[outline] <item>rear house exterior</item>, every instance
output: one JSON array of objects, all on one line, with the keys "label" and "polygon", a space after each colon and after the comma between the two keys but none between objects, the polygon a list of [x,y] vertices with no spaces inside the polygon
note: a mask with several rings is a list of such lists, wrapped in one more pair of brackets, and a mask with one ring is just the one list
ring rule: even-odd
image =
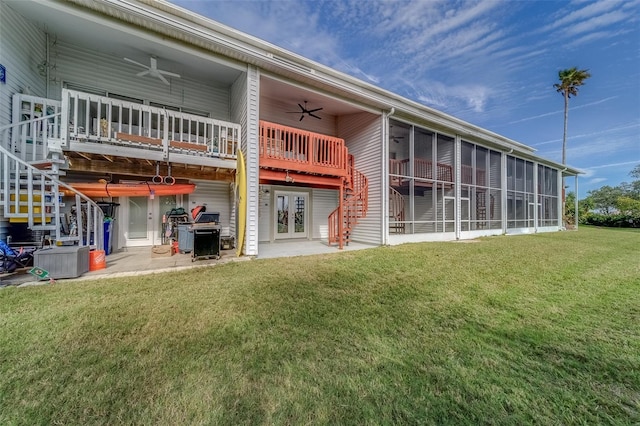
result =
[{"label": "rear house exterior", "polygon": [[[104,237],[102,205],[111,205],[113,249],[165,243],[166,213],[174,209],[193,210],[197,205],[218,213],[223,235],[237,236],[237,217],[244,216],[247,222],[242,252],[247,255],[260,255],[260,246],[283,240],[328,244],[340,248],[352,241],[378,245],[466,239],[489,235],[556,231],[562,228],[562,177],[577,175],[579,171],[536,156],[532,148],[412,101],[165,2],[148,0],[0,0],[0,63],[3,73],[0,89],[0,238],[43,238],[72,244],[100,246]],[[246,210],[240,211],[235,183],[238,151],[246,159]]]}]

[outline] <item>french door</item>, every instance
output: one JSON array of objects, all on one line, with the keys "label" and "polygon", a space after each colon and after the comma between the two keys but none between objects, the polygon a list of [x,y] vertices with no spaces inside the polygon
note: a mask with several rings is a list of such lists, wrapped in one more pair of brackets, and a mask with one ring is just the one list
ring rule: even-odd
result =
[{"label": "french door", "polygon": [[308,194],[295,192],[275,191],[275,239],[306,238],[308,235]]},{"label": "french door", "polygon": [[162,223],[164,214],[177,206],[178,196],[172,195],[154,197],[153,199],[148,196],[134,196],[125,198],[123,213],[124,246],[130,247],[139,246],[148,246],[161,243],[163,228]]}]

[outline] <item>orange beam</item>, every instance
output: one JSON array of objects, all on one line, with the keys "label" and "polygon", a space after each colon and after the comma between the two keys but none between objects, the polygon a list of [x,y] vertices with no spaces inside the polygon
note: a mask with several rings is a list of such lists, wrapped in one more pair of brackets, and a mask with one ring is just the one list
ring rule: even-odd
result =
[{"label": "orange beam", "polygon": [[332,177],[302,174],[293,172],[281,171],[265,169],[261,169],[259,177],[261,181],[268,182],[266,181],[275,182],[296,183],[329,187],[333,187],[337,188],[342,186],[342,177]]}]

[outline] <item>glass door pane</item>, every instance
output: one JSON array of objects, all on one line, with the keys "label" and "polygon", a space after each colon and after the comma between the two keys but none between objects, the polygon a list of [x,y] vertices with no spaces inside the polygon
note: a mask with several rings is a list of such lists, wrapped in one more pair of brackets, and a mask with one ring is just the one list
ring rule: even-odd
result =
[{"label": "glass door pane", "polygon": [[148,239],[148,219],[149,205],[148,207],[149,197],[129,197],[128,239]]},{"label": "glass door pane", "polygon": [[277,195],[276,200],[277,211],[276,212],[276,224],[277,228],[276,231],[279,236],[283,234],[288,235],[289,231],[289,225],[288,227],[289,219],[289,195]]},{"label": "glass door pane", "polygon": [[294,234],[306,234],[305,218],[306,216],[305,206],[306,202],[306,197],[299,195],[294,195],[293,198],[294,208],[291,213],[294,215],[293,220],[295,225],[293,230]]},{"label": "glass door pane", "polygon": [[281,191],[277,191],[275,195],[276,204],[275,217],[276,230],[275,239],[294,238],[303,238],[307,236],[307,212],[306,208],[308,194],[288,192]]}]

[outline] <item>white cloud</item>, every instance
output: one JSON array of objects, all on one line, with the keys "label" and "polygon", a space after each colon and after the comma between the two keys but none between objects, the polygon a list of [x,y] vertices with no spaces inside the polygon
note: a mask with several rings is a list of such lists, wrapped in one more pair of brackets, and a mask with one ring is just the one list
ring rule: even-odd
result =
[{"label": "white cloud", "polygon": [[615,11],[599,16],[597,16],[585,21],[569,26],[565,28],[565,34],[571,36],[583,33],[592,32],[598,30],[603,27],[607,27],[611,25],[628,19],[628,15],[621,11]]},{"label": "white cloud", "polygon": [[595,178],[593,179],[589,179],[591,180],[587,181],[587,184],[596,184],[601,183],[607,181],[607,178]]},{"label": "white cloud", "polygon": [[418,86],[413,86],[416,93],[416,98],[421,102],[429,106],[442,108],[448,110],[463,108],[467,109],[471,109],[476,112],[484,112],[487,101],[491,95],[491,89],[487,87],[479,85],[458,85],[448,86],[439,82],[426,82]]},{"label": "white cloud", "polygon": [[[608,12],[609,10],[617,8],[619,4],[614,1],[607,1],[591,2],[587,2],[585,7],[582,8],[569,13],[564,12],[557,12],[561,17],[543,29],[544,30],[556,29],[557,28],[569,26],[579,21]],[[584,3],[578,3],[581,4],[586,4]]]}]

